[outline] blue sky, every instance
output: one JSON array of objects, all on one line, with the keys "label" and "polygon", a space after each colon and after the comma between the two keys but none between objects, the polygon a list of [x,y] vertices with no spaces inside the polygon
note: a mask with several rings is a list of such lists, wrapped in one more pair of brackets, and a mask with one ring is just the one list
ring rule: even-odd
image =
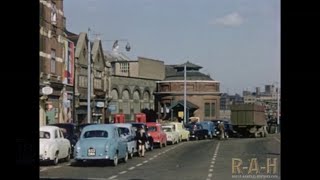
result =
[{"label": "blue sky", "polygon": [[[93,33],[99,33],[102,40],[128,39],[132,48],[130,52],[123,50],[127,42],[119,42],[120,48],[130,58],[135,59],[140,56],[161,60],[168,64],[180,64],[189,61],[202,66],[201,72],[208,74],[214,79],[221,82],[221,92],[240,93],[246,89],[253,91],[256,86],[263,88],[265,84],[271,84],[280,80],[280,0],[64,0],[64,11],[67,21],[67,29],[75,33],[86,32],[89,26]],[[103,45],[105,50],[111,50],[113,41],[104,41]]]}]

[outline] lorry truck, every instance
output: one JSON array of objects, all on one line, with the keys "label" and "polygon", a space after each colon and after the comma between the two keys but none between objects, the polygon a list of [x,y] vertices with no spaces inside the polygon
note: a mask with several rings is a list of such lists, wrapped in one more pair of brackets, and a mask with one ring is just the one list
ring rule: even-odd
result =
[{"label": "lorry truck", "polygon": [[265,109],[263,105],[255,104],[235,104],[230,106],[231,112],[231,122],[235,131],[237,132],[239,136],[246,137],[266,137],[267,135],[267,121],[265,115]]}]

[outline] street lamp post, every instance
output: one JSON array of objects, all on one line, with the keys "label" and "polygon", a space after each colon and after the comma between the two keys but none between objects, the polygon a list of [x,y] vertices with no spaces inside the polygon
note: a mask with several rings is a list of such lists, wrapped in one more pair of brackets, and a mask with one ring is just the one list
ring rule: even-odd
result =
[{"label": "street lamp post", "polygon": [[90,123],[91,121],[91,51],[89,35],[90,33],[90,28],[88,28],[88,35],[87,33],[88,41],[88,51],[87,68],[87,123]]}]

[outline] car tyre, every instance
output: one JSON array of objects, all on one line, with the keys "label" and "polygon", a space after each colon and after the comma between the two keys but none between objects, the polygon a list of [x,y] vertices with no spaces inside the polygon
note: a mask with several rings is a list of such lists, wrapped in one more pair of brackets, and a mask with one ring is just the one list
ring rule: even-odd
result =
[{"label": "car tyre", "polygon": [[113,159],[112,165],[115,166],[119,165],[118,164],[118,154],[116,153]]},{"label": "car tyre", "polygon": [[128,155],[129,157],[128,153],[129,154],[127,151],[123,160],[125,164],[126,163],[128,162]]}]

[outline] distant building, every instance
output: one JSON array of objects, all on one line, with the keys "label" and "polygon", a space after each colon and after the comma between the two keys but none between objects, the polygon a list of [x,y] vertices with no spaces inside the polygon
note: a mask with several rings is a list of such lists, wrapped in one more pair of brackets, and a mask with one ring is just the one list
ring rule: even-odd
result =
[{"label": "distant building", "polygon": [[202,67],[194,64],[190,62],[186,62],[186,63],[178,65],[166,65],[166,76],[164,80],[157,82],[157,91],[155,92],[156,106],[157,111],[160,112],[159,118],[166,120],[177,118],[183,119],[184,117],[184,65],[186,65],[186,86],[187,92],[186,103],[187,113],[186,117],[190,117],[194,116],[200,118],[200,120],[209,119],[214,119],[219,118],[220,106],[220,82],[213,79],[209,76],[204,74],[199,71]]}]

